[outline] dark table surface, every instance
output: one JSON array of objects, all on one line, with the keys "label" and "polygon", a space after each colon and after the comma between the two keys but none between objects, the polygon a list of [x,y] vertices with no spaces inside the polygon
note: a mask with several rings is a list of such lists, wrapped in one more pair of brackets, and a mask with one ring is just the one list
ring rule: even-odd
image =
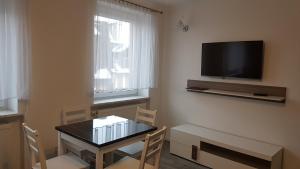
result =
[{"label": "dark table surface", "polygon": [[69,135],[87,143],[95,146],[99,148],[105,146],[137,136],[141,135],[155,131],[157,127],[147,125],[143,123],[136,122],[128,119],[116,116],[107,116],[105,117],[71,124],[60,126],[55,127],[55,129],[61,132]]}]

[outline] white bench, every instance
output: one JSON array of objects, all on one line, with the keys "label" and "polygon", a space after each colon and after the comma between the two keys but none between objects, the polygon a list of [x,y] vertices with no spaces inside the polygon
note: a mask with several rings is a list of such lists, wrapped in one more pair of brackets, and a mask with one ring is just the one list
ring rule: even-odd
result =
[{"label": "white bench", "polygon": [[215,169],[263,169],[282,169],[282,164],[283,148],[279,146],[231,134],[222,132],[207,128],[189,124],[187,124],[171,128],[170,146],[170,151],[171,153],[200,164]]}]

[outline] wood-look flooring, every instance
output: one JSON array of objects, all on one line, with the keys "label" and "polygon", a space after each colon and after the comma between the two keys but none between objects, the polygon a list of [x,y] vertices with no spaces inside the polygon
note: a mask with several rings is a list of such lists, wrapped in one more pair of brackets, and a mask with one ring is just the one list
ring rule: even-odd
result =
[{"label": "wood-look flooring", "polygon": [[[170,143],[166,141],[164,144],[161,156],[160,167],[160,169],[210,169],[193,162],[187,160],[172,154],[170,154]],[[121,159],[123,157],[117,154],[114,154],[114,158],[115,162]],[[90,163],[90,169],[95,169],[95,164],[94,160],[91,162]],[[105,160],[106,166],[110,165],[111,163]],[[92,158],[94,159],[94,157]]]},{"label": "wood-look flooring", "polygon": [[161,158],[160,169],[210,169],[206,167],[205,167],[187,160],[186,160],[175,155],[170,154],[170,143],[166,141],[163,147]]}]

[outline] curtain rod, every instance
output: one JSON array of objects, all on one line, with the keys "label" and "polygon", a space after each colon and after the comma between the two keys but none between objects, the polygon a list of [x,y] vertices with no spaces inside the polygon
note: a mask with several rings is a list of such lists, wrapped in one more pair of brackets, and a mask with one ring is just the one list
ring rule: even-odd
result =
[{"label": "curtain rod", "polygon": [[121,1],[135,6],[142,7],[142,8],[150,10],[151,12],[155,12],[158,13],[163,14],[163,11],[158,10],[151,8],[141,5],[131,2],[130,2],[126,0],[118,0]]}]

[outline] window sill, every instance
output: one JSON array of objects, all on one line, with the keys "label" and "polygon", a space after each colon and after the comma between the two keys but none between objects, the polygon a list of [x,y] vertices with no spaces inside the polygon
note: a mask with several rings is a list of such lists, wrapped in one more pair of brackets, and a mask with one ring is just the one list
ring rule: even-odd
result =
[{"label": "window sill", "polygon": [[93,106],[92,105],[92,110],[96,110],[110,108],[124,106],[131,105],[135,104],[148,103],[150,99],[149,97],[139,96],[131,96],[129,97],[117,98],[101,100],[95,100]]},{"label": "window sill", "polygon": [[23,114],[17,113],[13,111],[7,110],[0,110],[0,120],[12,119],[16,119],[23,118]]}]

